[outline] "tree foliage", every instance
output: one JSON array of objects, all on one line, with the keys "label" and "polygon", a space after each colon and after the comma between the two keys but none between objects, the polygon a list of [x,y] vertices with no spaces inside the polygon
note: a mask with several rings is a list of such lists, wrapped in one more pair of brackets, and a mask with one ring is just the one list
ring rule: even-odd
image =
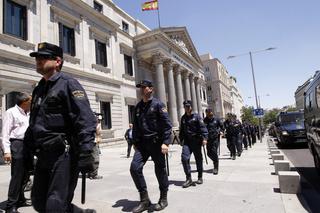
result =
[{"label": "tree foliage", "polygon": [[254,117],[253,112],[254,108],[252,106],[250,107],[243,106],[241,110],[241,115],[242,113],[241,118],[242,122],[248,122],[252,124],[258,125],[259,123],[258,118]]},{"label": "tree foliage", "polygon": [[266,125],[276,121],[276,117],[277,115],[281,110],[277,108],[276,108],[266,111],[264,116],[263,119],[264,124]]}]

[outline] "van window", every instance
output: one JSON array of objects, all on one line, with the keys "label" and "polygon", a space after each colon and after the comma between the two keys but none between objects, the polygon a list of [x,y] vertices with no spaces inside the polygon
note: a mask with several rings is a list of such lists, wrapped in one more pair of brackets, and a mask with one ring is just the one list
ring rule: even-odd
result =
[{"label": "van window", "polygon": [[305,96],[305,101],[304,105],[305,109],[309,109],[309,93],[306,93]]},{"label": "van window", "polygon": [[319,109],[320,105],[320,86],[319,84],[316,88],[316,98],[317,106]]}]

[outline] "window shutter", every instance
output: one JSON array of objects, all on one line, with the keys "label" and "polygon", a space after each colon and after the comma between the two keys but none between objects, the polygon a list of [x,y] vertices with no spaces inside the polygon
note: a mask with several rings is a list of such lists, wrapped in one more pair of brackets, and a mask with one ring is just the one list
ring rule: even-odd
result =
[{"label": "window shutter", "polygon": [[22,7],[21,11],[22,15],[21,13],[22,20],[19,21],[21,21],[22,29],[21,28],[22,32],[22,36],[24,40],[27,40],[27,14],[26,7]]},{"label": "window shutter", "polygon": [[70,40],[71,44],[71,56],[75,56],[75,33],[73,28],[71,31],[70,29],[70,39],[71,41]]},{"label": "window shutter", "polygon": [[63,26],[60,22],[59,25],[59,45],[63,50],[64,52],[65,50],[65,49],[63,45]]}]

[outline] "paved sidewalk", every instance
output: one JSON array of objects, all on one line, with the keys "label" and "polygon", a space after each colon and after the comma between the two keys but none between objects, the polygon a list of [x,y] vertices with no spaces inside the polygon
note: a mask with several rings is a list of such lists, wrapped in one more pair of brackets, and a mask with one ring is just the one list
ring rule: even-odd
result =
[{"label": "paved sidewalk", "polygon": [[[266,137],[263,143],[258,143],[248,150],[243,152],[242,156],[235,160],[231,160],[227,151],[225,139],[221,140],[221,149],[219,174],[215,176],[212,173],[212,163],[209,158],[209,165],[204,164],[204,184],[184,189],[180,186],[185,181],[185,177],[180,159],[181,147],[177,145],[171,146],[169,155],[170,163],[170,187],[168,197],[169,205],[163,212],[175,213],[178,212],[209,212],[223,213],[238,212],[255,212],[264,213],[275,212],[279,213],[286,212],[306,212],[302,207],[296,195],[284,195],[279,192],[278,176],[272,174],[274,170],[267,150]],[[107,147],[102,150],[101,159],[100,170],[99,174],[105,177],[100,180],[87,180],[87,193],[85,206],[80,204],[80,193],[81,185],[80,178],[78,185],[74,201],[79,206],[97,209],[97,213],[114,212],[130,212],[134,206],[138,204],[139,195],[134,185],[129,172],[130,163],[132,158],[126,159],[126,146],[121,147]],[[153,161],[148,161],[145,166],[144,171],[148,187],[150,198],[154,204],[158,201],[159,195],[158,184],[154,172]],[[0,166],[0,202],[6,200],[9,180],[9,166]],[[18,209],[23,213],[36,212],[30,207],[27,207]],[[197,170],[192,156],[191,166],[193,170]],[[198,174],[193,172],[193,179],[196,180]]]}]

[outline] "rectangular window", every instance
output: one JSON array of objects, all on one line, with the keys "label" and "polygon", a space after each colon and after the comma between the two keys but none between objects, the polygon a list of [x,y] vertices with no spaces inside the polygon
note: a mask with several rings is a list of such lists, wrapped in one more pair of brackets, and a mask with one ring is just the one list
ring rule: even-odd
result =
[{"label": "rectangular window", "polygon": [[320,86],[319,84],[316,88],[316,97],[317,107],[320,108]]},{"label": "rectangular window", "polygon": [[203,96],[205,102],[206,100],[206,94],[204,90],[203,91]]},{"label": "rectangular window", "polygon": [[72,55],[70,56],[75,56],[75,36],[74,29],[68,27],[60,23],[59,24],[59,45],[63,50],[63,52]]},{"label": "rectangular window", "polygon": [[100,106],[101,112],[103,118],[102,123],[102,129],[110,129],[112,128],[111,117],[111,107],[110,102],[100,102]]},{"label": "rectangular window", "polygon": [[129,33],[129,27],[128,23],[127,23],[123,21],[122,22],[122,30],[127,33]]},{"label": "rectangular window", "polygon": [[132,57],[125,54],[124,55],[124,59],[125,69],[125,73],[131,76],[133,76],[133,72],[132,61]]},{"label": "rectangular window", "polygon": [[96,56],[96,64],[103,65],[101,66],[107,67],[107,57],[106,48],[106,44],[98,41],[96,40],[95,40]]},{"label": "rectangular window", "polygon": [[7,34],[20,38],[24,40],[27,40],[27,11],[25,6],[22,6],[10,0],[5,0],[4,3],[4,33]]},{"label": "rectangular window", "polygon": [[132,105],[128,105],[128,113],[129,123],[133,123],[134,115],[135,106]]},{"label": "rectangular window", "polygon": [[97,2],[95,0],[94,2],[94,9],[99,12],[102,13],[103,11],[103,6]]}]

